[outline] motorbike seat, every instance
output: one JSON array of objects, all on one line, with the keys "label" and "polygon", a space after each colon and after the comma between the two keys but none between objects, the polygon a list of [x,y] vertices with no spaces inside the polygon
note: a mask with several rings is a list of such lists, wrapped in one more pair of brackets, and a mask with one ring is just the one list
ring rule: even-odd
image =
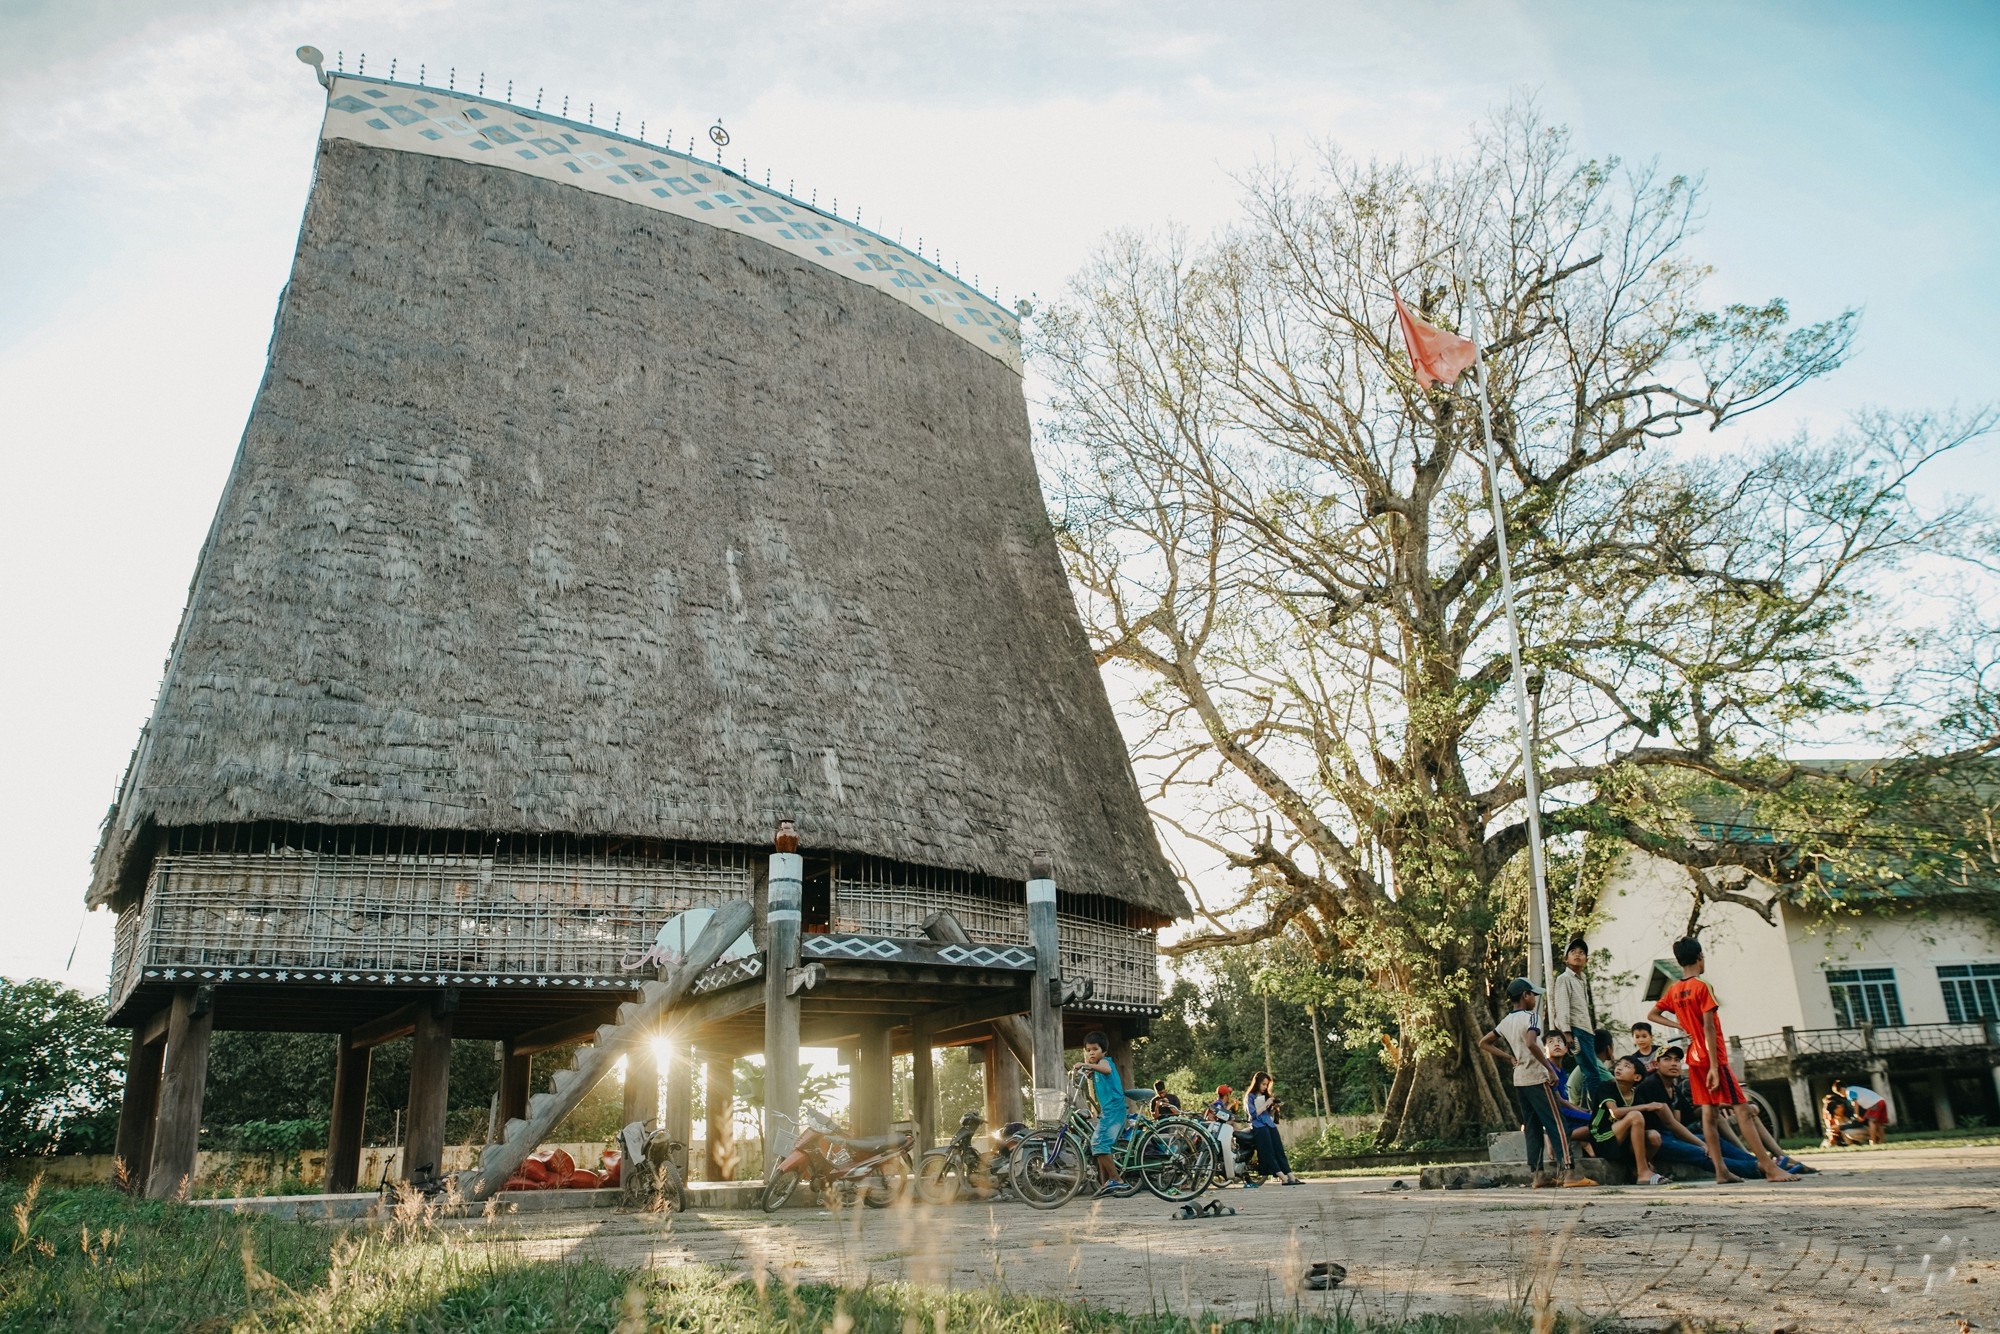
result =
[{"label": "motorbike seat", "polygon": [[887,1135],[849,1138],[844,1141],[851,1149],[871,1152],[878,1150],[890,1149],[902,1146],[908,1140],[904,1134],[891,1134]]}]

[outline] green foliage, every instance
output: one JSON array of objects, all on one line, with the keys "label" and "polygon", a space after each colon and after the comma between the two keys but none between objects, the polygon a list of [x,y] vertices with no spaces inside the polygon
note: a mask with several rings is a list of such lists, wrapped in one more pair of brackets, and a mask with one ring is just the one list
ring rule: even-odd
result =
[{"label": "green foliage", "polygon": [[[333,1034],[224,1031],[213,1034],[203,1105],[203,1124],[220,1145],[233,1141],[235,1128],[251,1123],[330,1119],[337,1038]],[[483,1142],[491,1098],[498,1085],[498,1061],[493,1042],[462,1040],[453,1042],[449,1080],[448,1142]],[[368,1143],[389,1143],[399,1111],[408,1105],[409,1043],[405,1039],[372,1049],[364,1132]],[[553,1068],[568,1063],[570,1048],[564,1048],[555,1066],[546,1064],[553,1052],[537,1058],[536,1070],[544,1081]]]},{"label": "green foliage", "polygon": [[277,1121],[248,1121],[235,1128],[242,1148],[251,1152],[290,1155],[309,1149],[324,1149],[327,1144],[328,1124],[322,1120],[308,1118]]},{"label": "green foliage", "polygon": [[1335,1113],[1376,1111],[1389,1082],[1371,1022],[1344,1009],[1336,973],[1269,948],[1245,948],[1205,951],[1197,964],[1184,965],[1162,1001],[1163,1013],[1136,1047],[1141,1084],[1163,1076],[1185,1099],[1191,1091],[1207,1102],[1218,1084],[1227,1083],[1241,1096],[1253,1071],[1265,1067],[1264,1013],[1269,1004],[1273,1080],[1294,1117],[1318,1113],[1319,1074],[1306,1005],[1310,998],[1321,1009],[1320,1034],[1325,1047],[1327,1082]]},{"label": "green foliage", "polygon": [[0,978],[0,1157],[12,1158],[61,1153],[108,1152],[113,1147],[129,1034],[105,1026],[105,1003],[52,980],[35,978],[18,981]]}]

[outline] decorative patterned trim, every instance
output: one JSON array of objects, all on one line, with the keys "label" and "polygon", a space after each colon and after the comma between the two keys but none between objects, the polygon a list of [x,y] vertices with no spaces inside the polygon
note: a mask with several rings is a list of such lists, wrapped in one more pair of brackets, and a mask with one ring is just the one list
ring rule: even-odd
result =
[{"label": "decorative patterned trim", "polygon": [[995,947],[982,945],[962,946],[951,944],[938,947],[937,956],[949,963],[1028,970],[1034,969],[1036,960],[1033,950],[1012,946]]},{"label": "decorative patterned trim", "polygon": [[465,94],[338,73],[330,78],[322,136],[508,169],[758,239],[823,269],[881,292],[919,313],[1020,373],[1018,316],[955,276],[895,243],[710,162],[568,120]]},{"label": "decorative patterned trim", "polygon": [[338,969],[225,967],[209,968],[180,967],[148,968],[140,974],[145,981],[223,983],[272,982],[294,984],[327,984],[519,987],[547,987],[631,992],[638,989],[639,981],[632,977],[430,972],[407,973],[394,970],[346,970]]},{"label": "decorative patterned trim", "polygon": [[692,989],[695,994],[704,994],[731,986],[744,981],[762,976],[764,972],[763,956],[759,954],[719,962],[712,966],[697,979]]},{"label": "decorative patterned trim", "polygon": [[855,959],[897,959],[905,954],[903,944],[889,939],[858,936],[821,935],[806,936],[801,944],[802,953],[818,957],[843,957]]}]

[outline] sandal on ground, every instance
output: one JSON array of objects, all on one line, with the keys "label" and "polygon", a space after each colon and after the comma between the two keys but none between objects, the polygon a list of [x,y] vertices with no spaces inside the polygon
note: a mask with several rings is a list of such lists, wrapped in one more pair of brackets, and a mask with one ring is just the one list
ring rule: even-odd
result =
[{"label": "sandal on ground", "polygon": [[1670,1184],[1670,1178],[1658,1173],[1652,1173],[1635,1184],[1645,1186],[1660,1186]]},{"label": "sandal on ground", "polygon": [[1302,1279],[1302,1286],[1311,1290],[1326,1290],[1338,1286],[1348,1275],[1345,1267],[1333,1262],[1316,1262],[1307,1269]]}]

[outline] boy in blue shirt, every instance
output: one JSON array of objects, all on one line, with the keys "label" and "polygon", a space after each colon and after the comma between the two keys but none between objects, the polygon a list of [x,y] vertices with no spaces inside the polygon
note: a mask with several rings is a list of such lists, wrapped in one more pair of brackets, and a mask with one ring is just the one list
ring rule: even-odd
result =
[{"label": "boy in blue shirt", "polygon": [[1082,1068],[1091,1074],[1093,1094],[1100,1112],[1089,1148],[1096,1161],[1102,1183],[1094,1198],[1122,1197],[1131,1193],[1131,1187],[1120,1178],[1115,1158],[1116,1143],[1128,1120],[1123,1077],[1108,1057],[1109,1037],[1101,1031],[1093,1031],[1084,1038],[1085,1059]]}]

